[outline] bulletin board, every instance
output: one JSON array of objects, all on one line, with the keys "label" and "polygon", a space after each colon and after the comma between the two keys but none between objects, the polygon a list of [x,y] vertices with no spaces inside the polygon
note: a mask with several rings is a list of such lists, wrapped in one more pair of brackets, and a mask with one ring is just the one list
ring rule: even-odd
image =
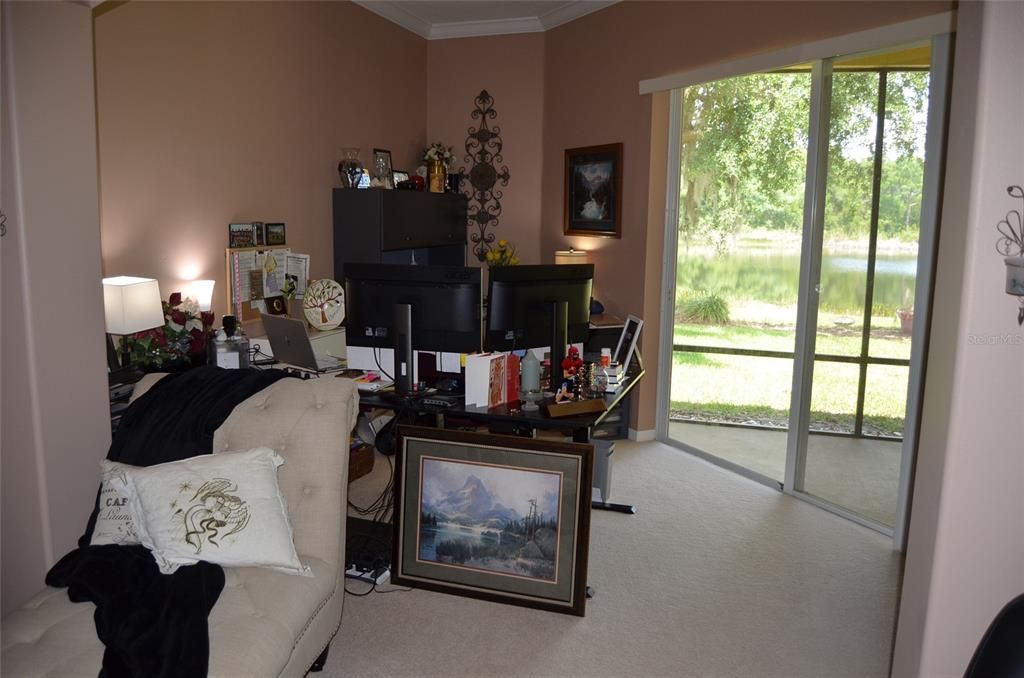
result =
[{"label": "bulletin board", "polygon": [[[278,293],[283,284],[285,271],[289,265],[298,273],[300,268],[305,268],[300,278],[303,290],[308,277],[308,255],[293,255],[289,247],[250,247],[246,248],[227,248],[225,252],[225,266],[228,309],[242,322],[259,319],[261,312],[265,310],[263,298]],[[302,298],[300,292],[295,298]]]}]

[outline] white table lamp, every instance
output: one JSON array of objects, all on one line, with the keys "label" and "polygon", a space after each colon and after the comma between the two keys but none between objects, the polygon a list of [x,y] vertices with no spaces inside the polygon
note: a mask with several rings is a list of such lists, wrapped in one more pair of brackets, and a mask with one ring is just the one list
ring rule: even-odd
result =
[{"label": "white table lamp", "polygon": [[213,290],[215,285],[215,280],[193,280],[190,284],[190,288],[186,296],[193,298],[197,303],[200,311],[207,311],[211,310]]},{"label": "white table lamp", "polygon": [[590,257],[588,251],[578,250],[571,248],[568,250],[556,250],[554,254],[555,258],[555,264],[559,265],[568,264],[583,264],[590,263]]},{"label": "white table lamp", "polygon": [[[108,334],[124,336],[145,330],[163,326],[165,322],[161,297],[157,281],[153,279],[128,276],[103,278],[105,324]],[[126,345],[122,366],[127,367],[128,353]]]}]

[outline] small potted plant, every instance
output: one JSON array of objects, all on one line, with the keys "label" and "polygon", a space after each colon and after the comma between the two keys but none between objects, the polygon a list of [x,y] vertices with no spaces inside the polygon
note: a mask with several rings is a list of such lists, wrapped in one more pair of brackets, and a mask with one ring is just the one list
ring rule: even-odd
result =
[{"label": "small potted plant", "polygon": [[519,262],[515,248],[508,240],[502,239],[497,242],[497,247],[487,252],[485,256],[485,260],[489,268],[517,265]]},{"label": "small potted plant", "polygon": [[912,335],[914,312],[913,306],[909,308],[898,308],[896,311],[897,320],[899,321],[901,333],[905,335]]}]

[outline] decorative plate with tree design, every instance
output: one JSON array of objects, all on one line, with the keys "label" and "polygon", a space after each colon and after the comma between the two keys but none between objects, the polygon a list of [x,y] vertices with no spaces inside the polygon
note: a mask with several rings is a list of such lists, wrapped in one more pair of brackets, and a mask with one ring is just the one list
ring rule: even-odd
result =
[{"label": "decorative plate with tree design", "polygon": [[309,282],[303,298],[303,310],[306,321],[317,330],[327,330],[337,328],[345,319],[344,290],[339,283],[331,279],[319,279]]}]

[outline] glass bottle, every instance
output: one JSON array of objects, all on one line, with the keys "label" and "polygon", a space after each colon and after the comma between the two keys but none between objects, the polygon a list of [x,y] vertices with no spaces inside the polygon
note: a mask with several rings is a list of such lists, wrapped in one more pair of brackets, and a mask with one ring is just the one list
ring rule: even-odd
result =
[{"label": "glass bottle", "polygon": [[358,188],[359,183],[363,172],[363,166],[359,159],[360,149],[355,147],[347,147],[341,149],[342,155],[342,159],[339,163],[338,168],[342,188]]}]

